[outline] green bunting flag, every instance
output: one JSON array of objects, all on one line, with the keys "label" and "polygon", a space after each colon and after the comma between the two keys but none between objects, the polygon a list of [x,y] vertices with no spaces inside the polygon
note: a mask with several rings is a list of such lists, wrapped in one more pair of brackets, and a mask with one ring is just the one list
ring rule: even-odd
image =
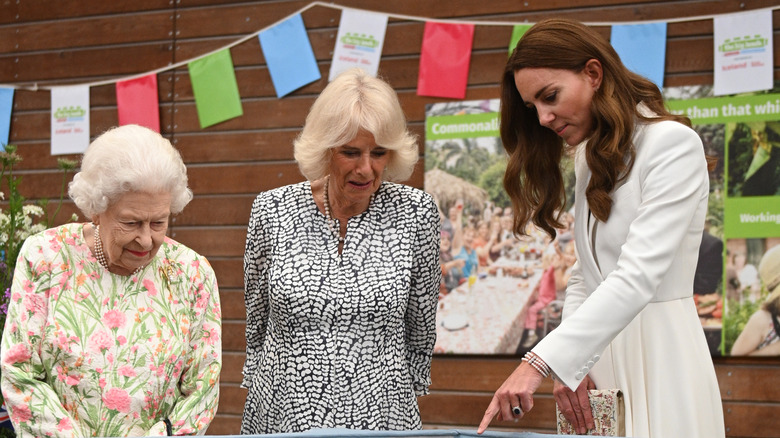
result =
[{"label": "green bunting flag", "polygon": [[513,28],[508,50],[510,57],[520,39],[524,34],[532,25],[530,24],[523,24],[519,25],[514,25]]},{"label": "green bunting flag", "polygon": [[202,129],[230,119],[236,117],[241,116],[243,112],[232,60],[229,49],[225,49],[206,57],[190,62],[188,66],[200,124]]}]

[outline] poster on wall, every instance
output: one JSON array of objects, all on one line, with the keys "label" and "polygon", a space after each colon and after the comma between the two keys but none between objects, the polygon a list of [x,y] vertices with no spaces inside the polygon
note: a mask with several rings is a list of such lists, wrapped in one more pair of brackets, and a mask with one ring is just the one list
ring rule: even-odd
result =
[{"label": "poster on wall", "polygon": [[[435,197],[442,220],[441,259],[444,280],[438,297],[436,354],[523,354],[559,324],[566,282],[575,259],[573,244],[573,209],[568,204],[563,219],[565,226],[554,240],[539,230],[529,228],[527,237],[516,237],[511,233],[512,213],[502,182],[507,160],[498,133],[498,99],[430,104],[426,110],[425,190]],[[711,86],[664,88],[670,110],[689,116],[709,156],[717,158],[717,165],[710,175],[710,199],[694,286],[694,298],[711,355],[780,355],[778,312],[780,308],[780,98],[780,89],[744,96],[713,98]],[[568,200],[573,200],[574,173],[571,161],[566,159],[562,165]]]},{"label": "poster on wall", "polygon": [[[780,87],[776,86],[772,91],[726,97],[712,97],[711,87],[683,87],[664,90],[670,110],[688,116],[702,139],[707,153],[718,157],[718,166],[711,174],[709,207],[696,278],[699,284],[713,284],[716,278],[720,280],[715,289],[699,287],[695,292],[697,307],[713,355],[780,355],[778,312],[780,308],[780,189]],[[711,260],[719,252],[721,264],[716,264]]]}]

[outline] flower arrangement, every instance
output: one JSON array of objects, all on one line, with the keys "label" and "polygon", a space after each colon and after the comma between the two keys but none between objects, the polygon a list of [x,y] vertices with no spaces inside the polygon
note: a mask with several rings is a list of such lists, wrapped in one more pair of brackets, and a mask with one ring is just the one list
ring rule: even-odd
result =
[{"label": "flower arrangement", "polygon": [[[5,192],[0,192],[0,202],[7,202],[6,208],[0,207],[0,336],[4,327],[7,313],[14,270],[18,254],[26,238],[48,228],[51,224],[51,220],[57,216],[64,200],[68,174],[75,170],[77,164],[74,160],[58,159],[58,168],[63,172],[59,201],[55,211],[50,217],[47,213],[48,200],[41,200],[36,203],[25,203],[25,198],[20,194],[18,189],[22,178],[13,174],[14,166],[21,161],[21,157],[16,153],[17,149],[15,145],[6,145],[5,150],[0,152],[0,183],[7,191],[7,197]],[[11,429],[0,428],[0,437],[15,436]],[[79,220],[75,214],[69,219],[73,221]],[[0,394],[0,402],[4,401]]]}]

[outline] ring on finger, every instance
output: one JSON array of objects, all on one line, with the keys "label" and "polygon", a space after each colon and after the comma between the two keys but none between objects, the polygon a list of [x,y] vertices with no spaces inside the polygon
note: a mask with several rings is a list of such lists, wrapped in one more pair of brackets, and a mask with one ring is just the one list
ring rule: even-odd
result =
[{"label": "ring on finger", "polygon": [[519,406],[513,406],[512,409],[512,413],[516,416],[522,415],[523,413],[523,412],[522,408],[518,405]]}]

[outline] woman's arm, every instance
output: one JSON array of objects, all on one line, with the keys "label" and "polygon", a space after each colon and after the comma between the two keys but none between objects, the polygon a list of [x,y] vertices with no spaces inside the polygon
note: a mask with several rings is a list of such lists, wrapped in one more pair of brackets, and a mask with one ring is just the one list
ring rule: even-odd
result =
[{"label": "woman's arm", "polygon": [[219,398],[219,380],[222,362],[221,347],[221,311],[217,281],[214,272],[206,259],[201,257],[197,267],[190,272],[185,271],[190,280],[191,311],[195,318],[189,328],[190,332],[189,356],[186,360],[179,387],[183,396],[176,403],[168,418],[173,435],[203,435],[216,414]]},{"label": "woman's arm", "polygon": [[440,238],[439,224],[435,205],[430,195],[424,194],[418,222],[420,226],[417,232],[411,271],[411,286],[405,319],[407,360],[412,377],[413,389],[418,396],[427,394],[430,383],[430,368],[436,336],[435,324],[439,285],[441,281],[441,266],[439,260]]},{"label": "woman's arm", "polygon": [[259,366],[259,358],[264,342],[268,315],[267,272],[267,264],[269,260],[271,242],[264,229],[265,225],[261,217],[262,212],[269,207],[265,201],[268,195],[260,194],[253,203],[248,229],[244,260],[245,303],[247,315],[246,330],[246,357],[243,372],[242,388],[248,388],[252,386],[254,374]]},{"label": "woman's arm", "polygon": [[744,328],[735,341],[731,350],[730,355],[735,356],[740,356],[749,355],[754,352],[767,333],[767,329],[771,327],[771,318],[769,313],[764,310],[758,310],[750,317]]},{"label": "woman's arm", "polygon": [[[615,200],[609,220],[609,226],[626,232],[625,238],[615,239],[614,235],[605,236],[606,225],[599,229],[600,237],[611,245],[608,250],[619,251],[614,268],[587,298],[572,293],[578,279],[578,271],[584,269],[583,260],[578,261],[567,290],[563,321],[556,330],[539,342],[533,351],[543,359],[569,388],[576,389],[609,343],[654,299],[678,254],[682,243],[691,235],[700,233],[696,228],[703,226],[703,213],[708,193],[708,175],[701,141],[695,131],[675,122],[659,122],[643,130],[632,174],[621,193],[612,194]],[[682,289],[692,285],[680,285]]]},{"label": "woman's arm", "polygon": [[465,265],[465,260],[461,259],[454,259],[454,260],[447,262],[443,263],[442,266],[442,270],[444,274],[454,267],[461,268]]},{"label": "woman's arm", "polygon": [[74,437],[83,436],[75,421],[61,404],[59,395],[45,380],[47,374],[41,355],[41,340],[45,335],[44,330],[48,315],[50,292],[50,277],[55,267],[41,258],[45,241],[42,234],[26,238],[17,261],[2,341],[1,384],[5,402],[18,437],[31,436]]}]

